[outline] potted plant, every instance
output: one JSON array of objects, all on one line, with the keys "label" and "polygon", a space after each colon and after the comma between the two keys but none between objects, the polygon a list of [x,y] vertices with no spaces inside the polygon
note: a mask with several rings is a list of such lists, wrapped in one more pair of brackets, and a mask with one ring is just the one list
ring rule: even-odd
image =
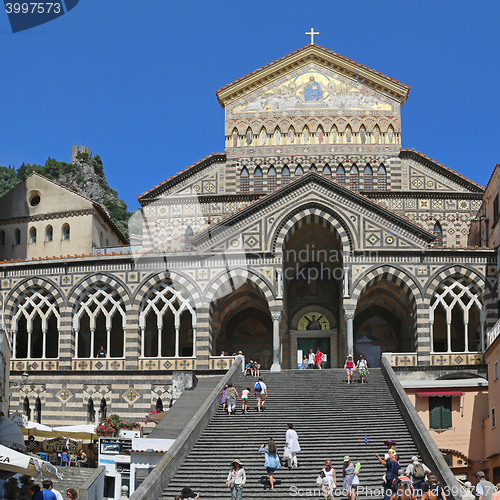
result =
[{"label": "potted plant", "polygon": [[141,427],[140,422],[136,422],[131,420],[127,420],[125,421],[121,421],[120,429],[133,430],[140,430]]},{"label": "potted plant", "polygon": [[18,497],[20,488],[19,489],[19,484],[17,478],[13,477],[10,477],[4,484],[4,492],[5,490],[4,498],[10,500],[14,500]]},{"label": "potted plant", "polygon": [[24,494],[29,497],[31,497],[33,493],[30,487],[34,485],[34,483],[33,479],[31,476],[27,475],[22,475],[19,479],[20,482],[24,489]]},{"label": "potted plant", "polygon": [[96,428],[96,433],[100,435],[101,437],[105,436],[110,437],[114,436],[117,432],[117,428],[111,418],[107,418],[99,423]]}]

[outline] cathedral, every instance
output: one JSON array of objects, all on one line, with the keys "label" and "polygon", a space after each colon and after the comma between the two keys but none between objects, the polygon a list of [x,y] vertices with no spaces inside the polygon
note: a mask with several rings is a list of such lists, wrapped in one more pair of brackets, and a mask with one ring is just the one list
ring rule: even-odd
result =
[{"label": "cathedral", "polygon": [[[225,151],[207,156],[139,196],[143,214],[142,249],[101,245],[98,254],[53,255],[0,262],[3,319],[14,344],[11,365],[11,412],[32,413],[47,424],[95,421],[108,412],[141,418],[150,407],[168,404],[172,398],[172,372],[190,370],[201,376],[229,369],[238,352],[274,371],[297,368],[304,355],[319,348],[326,356],[326,368],[342,367],[348,354],[363,354],[372,367],[379,366],[382,353],[391,353],[393,366],[482,366],[486,334],[497,320],[496,255],[492,248],[469,248],[468,233],[482,203],[484,188],[416,150],[401,148],[401,108],[410,94],[408,85],[312,43],[240,78],[215,91],[225,115]],[[43,184],[38,193],[28,192],[22,214],[13,213],[0,222],[0,243],[8,252],[17,224],[28,237],[31,225],[42,220],[28,203],[35,195],[44,200]],[[107,356],[97,358],[101,345]]]}]

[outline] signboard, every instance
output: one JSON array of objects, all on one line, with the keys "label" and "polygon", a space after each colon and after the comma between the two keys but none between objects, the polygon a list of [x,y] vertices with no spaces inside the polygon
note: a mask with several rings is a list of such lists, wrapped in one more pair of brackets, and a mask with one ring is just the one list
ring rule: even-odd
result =
[{"label": "signboard", "polygon": [[19,427],[27,427],[28,423],[28,418],[27,416],[23,414],[15,413],[10,416],[10,419]]},{"label": "signboard", "polygon": [[79,442],[73,439],[67,439],[63,437],[58,437],[45,441],[45,451],[53,451],[59,453],[63,452],[68,447],[71,454],[76,454],[79,448]]},{"label": "signboard", "polygon": [[100,454],[107,455],[130,455],[130,451],[132,448],[132,439],[124,438],[99,438],[100,446]]}]

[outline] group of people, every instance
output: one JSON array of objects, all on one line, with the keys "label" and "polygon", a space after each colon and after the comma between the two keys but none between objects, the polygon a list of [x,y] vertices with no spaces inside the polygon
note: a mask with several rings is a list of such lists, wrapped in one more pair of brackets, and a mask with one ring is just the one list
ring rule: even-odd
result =
[{"label": "group of people", "polygon": [[260,375],[260,371],[261,365],[256,361],[251,360],[245,365],[244,376],[245,376],[249,375],[259,377]]},{"label": "group of people", "polygon": [[315,354],[312,347],[310,349],[309,355],[305,354],[302,362],[301,369],[314,369],[315,367],[318,369],[322,369],[322,364],[326,359],[325,354],[318,348]]},{"label": "group of people", "polygon": [[344,364],[344,369],[347,374],[347,383],[351,383],[353,380],[353,376],[355,371],[359,370],[359,374],[361,381],[361,383],[365,384],[365,378],[369,371],[368,361],[365,359],[363,354],[359,354],[359,359],[355,364],[353,360],[353,356],[349,354]]},{"label": "group of people", "polygon": [[[222,407],[223,411],[226,411],[226,405],[228,416],[236,414],[236,401],[241,399],[242,405],[242,413],[244,414],[248,413],[248,400],[250,392],[250,388],[248,387],[242,391],[241,398],[237,390],[232,383],[228,383],[221,392],[222,396]],[[266,385],[261,377],[259,377],[253,388],[254,395],[257,401],[257,411],[260,412],[264,410],[264,407],[268,394]]]},{"label": "group of people", "polygon": [[[63,500],[62,494],[58,490],[54,489],[52,480],[47,479],[42,482],[42,488],[38,485],[31,486],[31,489],[33,493],[32,500]],[[73,488],[69,488],[66,493],[68,499],[73,500],[78,500],[78,495],[77,491]]]}]

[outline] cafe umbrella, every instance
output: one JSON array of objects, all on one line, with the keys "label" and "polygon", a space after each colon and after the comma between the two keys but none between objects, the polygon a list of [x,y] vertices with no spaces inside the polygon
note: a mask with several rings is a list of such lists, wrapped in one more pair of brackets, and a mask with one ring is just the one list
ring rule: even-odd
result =
[{"label": "cafe umbrella", "polygon": [[33,477],[46,478],[55,478],[62,479],[55,466],[47,462],[18,452],[2,445],[0,445],[0,470],[7,471],[19,474],[25,474]]}]

